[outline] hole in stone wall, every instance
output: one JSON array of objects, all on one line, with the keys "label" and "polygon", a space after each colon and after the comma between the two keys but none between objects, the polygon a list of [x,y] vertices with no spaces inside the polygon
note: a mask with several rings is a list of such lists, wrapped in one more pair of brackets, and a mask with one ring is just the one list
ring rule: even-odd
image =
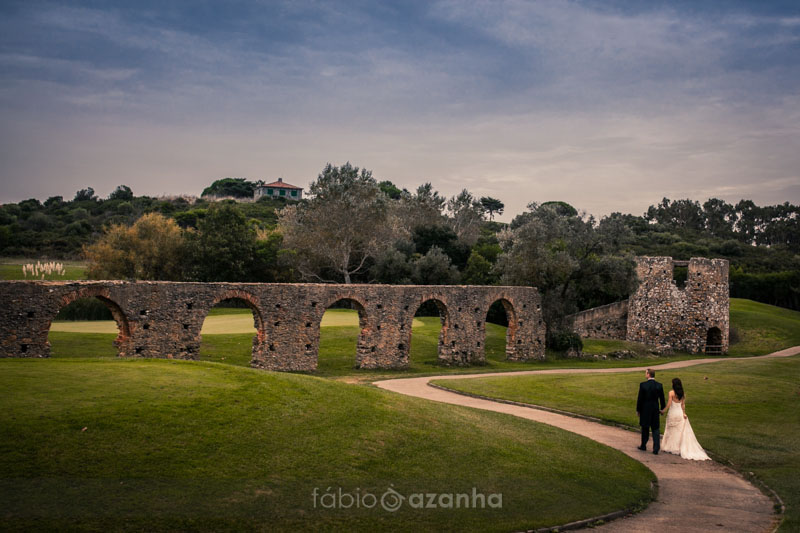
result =
[{"label": "hole in stone wall", "polygon": [[51,324],[47,339],[51,345],[51,357],[116,357],[120,351],[114,344],[115,340],[130,339],[130,329],[123,311],[116,303],[101,296],[78,298],[61,308]]},{"label": "hole in stone wall", "polygon": [[238,296],[218,301],[209,311],[201,325],[201,341],[198,359],[242,366],[249,366],[253,356],[253,351],[259,342],[264,343],[265,333],[259,334],[259,329],[263,329],[263,321],[260,313],[254,303]]},{"label": "hole in stone wall", "polygon": [[27,314],[27,318],[33,318],[35,315],[34,311],[28,311]]},{"label": "hole in stone wall", "polygon": [[447,329],[449,325],[448,311],[444,303],[438,300],[432,299],[420,304],[416,311],[412,320],[411,335],[411,341],[409,351],[409,361],[411,366],[426,365],[434,365],[438,363],[439,351],[440,344],[449,343]]},{"label": "hole in stone wall", "polygon": [[718,327],[713,327],[707,330],[707,333],[705,351],[706,354],[721,355],[723,348],[723,339],[722,332]]},{"label": "hole in stone wall", "polygon": [[681,289],[685,288],[688,276],[688,267],[682,266],[677,266],[673,268],[672,278],[676,286]]},{"label": "hole in stone wall", "polygon": [[319,333],[319,351],[318,368],[322,370],[331,370],[336,369],[343,370],[353,368],[356,363],[358,347],[361,346],[362,352],[367,351],[366,338],[366,313],[364,305],[355,299],[345,298],[335,301],[327,307],[321,319]]},{"label": "hole in stone wall", "polygon": [[515,313],[512,304],[507,300],[502,298],[492,303],[487,311],[485,323],[485,355],[488,360],[502,361],[506,359],[509,347],[514,345],[514,337],[518,327],[523,322],[515,320]]}]

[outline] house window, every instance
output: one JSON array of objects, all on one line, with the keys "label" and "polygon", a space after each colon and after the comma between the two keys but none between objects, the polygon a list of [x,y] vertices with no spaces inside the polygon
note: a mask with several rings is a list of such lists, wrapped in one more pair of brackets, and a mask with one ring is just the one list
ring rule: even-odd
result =
[{"label": "house window", "polygon": [[272,196],[273,194],[273,189],[269,188],[267,190],[267,195]]},{"label": "house window", "polygon": [[281,189],[280,192],[280,196],[285,196],[286,192],[284,189]]},{"label": "house window", "polygon": [[297,197],[297,190],[292,190],[291,192],[291,196],[293,197]]}]

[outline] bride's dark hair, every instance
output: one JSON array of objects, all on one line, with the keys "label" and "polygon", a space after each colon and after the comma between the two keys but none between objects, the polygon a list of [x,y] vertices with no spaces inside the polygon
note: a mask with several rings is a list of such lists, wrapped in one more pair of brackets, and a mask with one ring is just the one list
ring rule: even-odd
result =
[{"label": "bride's dark hair", "polygon": [[684,397],[684,392],[681,380],[678,378],[673,378],[672,383],[672,387],[678,399],[680,400]]}]

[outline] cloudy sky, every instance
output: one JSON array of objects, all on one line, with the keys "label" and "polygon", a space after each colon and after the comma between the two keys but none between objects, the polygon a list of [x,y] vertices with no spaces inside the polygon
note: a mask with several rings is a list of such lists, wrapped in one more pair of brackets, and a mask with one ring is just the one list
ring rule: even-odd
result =
[{"label": "cloudy sky", "polygon": [[411,190],[427,180],[448,197],[465,187],[478,196],[489,195],[505,201],[507,220],[532,201],[563,200],[597,216],[619,211],[639,214],[662,198],[750,198],[761,204],[800,202],[800,2],[710,2],[570,1],[309,1],[221,2],[144,0],[47,2],[2,0],[0,6],[0,202],[73,194],[90,185],[103,197],[122,183],[138,194],[198,194],[215,179],[228,176],[285,181],[306,187],[325,165],[349,161]]}]

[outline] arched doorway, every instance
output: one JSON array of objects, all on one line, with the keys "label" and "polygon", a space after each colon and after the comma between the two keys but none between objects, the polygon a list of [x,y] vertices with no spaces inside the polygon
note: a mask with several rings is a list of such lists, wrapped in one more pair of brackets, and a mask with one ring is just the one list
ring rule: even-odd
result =
[{"label": "arched doorway", "polygon": [[326,307],[319,324],[319,334],[318,369],[325,371],[348,370],[358,365],[358,354],[370,350],[366,345],[366,314],[364,305],[356,299],[346,297],[338,299]]},{"label": "arched doorway", "polygon": [[415,311],[411,325],[409,357],[410,366],[423,365],[434,365],[439,364],[443,346],[448,342],[447,335],[449,324],[449,317],[447,307],[441,300],[433,298],[423,301]]},{"label": "arched doorway", "polygon": [[261,314],[254,298],[247,295],[238,295],[226,294],[218,299],[209,310],[202,324],[199,360],[210,361],[249,367],[255,351],[264,344],[266,337]]},{"label": "arched doorway", "polygon": [[496,361],[504,361],[514,354],[518,324],[513,305],[505,297],[497,300],[488,308],[485,319],[485,355],[487,360]]},{"label": "arched doorway", "polygon": [[720,329],[716,327],[713,327],[708,330],[706,339],[705,352],[706,354],[717,355],[722,355],[723,343],[722,333]]},{"label": "arched doorway", "polygon": [[130,329],[128,321],[120,306],[101,290],[82,290],[68,295],[62,299],[62,306],[48,327],[48,340],[51,357],[111,357],[133,355],[128,352],[128,342],[130,338]]}]

